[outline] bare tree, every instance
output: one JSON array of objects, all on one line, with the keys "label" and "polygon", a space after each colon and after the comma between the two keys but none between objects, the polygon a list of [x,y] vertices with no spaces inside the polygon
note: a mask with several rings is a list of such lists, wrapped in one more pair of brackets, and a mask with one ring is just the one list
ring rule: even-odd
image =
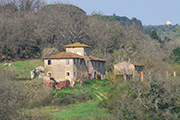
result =
[{"label": "bare tree", "polygon": [[23,92],[21,86],[15,81],[13,81],[14,76],[15,77],[13,73],[14,73],[14,70],[10,68],[8,69],[1,70],[0,79],[0,110],[0,117],[2,120],[13,119],[14,119],[18,117],[17,110],[21,108],[23,101]]},{"label": "bare tree", "polygon": [[111,95],[107,101],[101,104],[103,106],[106,108],[113,119],[164,119],[168,120],[173,119],[178,119],[178,113],[180,105],[179,102],[179,83],[178,78],[169,78],[169,80],[167,80],[165,76],[159,76],[159,75],[155,73],[156,74],[151,74],[152,79],[151,81],[147,83],[135,82],[128,82],[121,84],[117,85],[116,88]]}]

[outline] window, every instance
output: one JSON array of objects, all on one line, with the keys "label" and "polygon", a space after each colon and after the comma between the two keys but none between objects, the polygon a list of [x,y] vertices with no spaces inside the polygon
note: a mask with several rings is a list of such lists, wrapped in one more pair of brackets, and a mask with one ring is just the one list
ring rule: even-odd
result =
[{"label": "window", "polygon": [[82,64],[82,60],[80,60],[80,66]]},{"label": "window", "polygon": [[66,76],[70,76],[70,73],[68,72],[66,72]]},{"label": "window", "polygon": [[73,60],[76,62],[74,63],[77,63],[77,59]]},{"label": "window", "polygon": [[100,66],[100,62],[98,62],[98,66]]},{"label": "window", "polygon": [[102,66],[105,67],[105,62],[102,62]]},{"label": "window", "polygon": [[48,65],[51,65],[51,60],[48,60]]},{"label": "window", "polygon": [[66,65],[69,65],[69,59],[66,60]]}]

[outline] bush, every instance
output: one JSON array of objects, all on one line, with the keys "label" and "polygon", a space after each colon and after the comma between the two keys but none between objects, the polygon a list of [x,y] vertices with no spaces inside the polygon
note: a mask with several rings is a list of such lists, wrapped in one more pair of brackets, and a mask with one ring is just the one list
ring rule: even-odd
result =
[{"label": "bush", "polygon": [[179,78],[173,78],[173,77],[168,80],[166,78],[161,76],[161,77],[154,75],[149,83],[137,82],[125,82],[119,85],[111,92],[109,97],[108,100],[102,102],[97,106],[107,109],[109,114],[111,115],[113,119],[179,119],[180,117],[180,90],[179,92],[180,87],[180,83]]},{"label": "bush", "polygon": [[44,83],[42,79],[32,79],[34,80],[20,81],[20,82],[23,87],[25,99],[24,100],[24,107],[29,108],[37,107],[40,106],[44,106],[50,104],[52,99],[52,88],[47,88],[49,87],[44,86]]},{"label": "bush", "polygon": [[93,99],[92,95],[87,92],[81,94],[77,95],[79,94],[64,93],[60,93],[58,99],[57,98],[55,103],[54,101],[54,104],[59,104],[57,105],[63,106],[71,104],[80,103],[85,102],[85,101]]},{"label": "bush", "polygon": [[20,109],[23,103],[23,94],[24,94],[21,86],[17,82],[13,80],[15,77],[14,73],[14,69],[12,68],[5,68],[0,70],[0,101],[0,116],[1,120],[10,119],[15,119],[20,116],[17,115],[17,110]]},{"label": "bush", "polygon": [[101,75],[97,74],[97,79],[101,80]]}]

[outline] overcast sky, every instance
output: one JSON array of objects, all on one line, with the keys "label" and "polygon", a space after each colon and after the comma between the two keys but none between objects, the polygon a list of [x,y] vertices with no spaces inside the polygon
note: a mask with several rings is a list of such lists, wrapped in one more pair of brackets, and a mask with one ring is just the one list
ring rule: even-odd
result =
[{"label": "overcast sky", "polygon": [[[161,25],[166,24],[167,19],[168,20],[171,20],[173,25],[178,24],[180,25],[180,0],[55,0],[63,3],[67,3],[72,4],[81,8],[82,9],[89,15],[94,11],[99,12],[101,11],[104,15],[111,15],[115,14],[118,16],[125,16],[131,19],[131,18],[135,17],[140,20],[141,20],[143,25]],[[47,0],[47,2],[51,3],[51,0]]]}]

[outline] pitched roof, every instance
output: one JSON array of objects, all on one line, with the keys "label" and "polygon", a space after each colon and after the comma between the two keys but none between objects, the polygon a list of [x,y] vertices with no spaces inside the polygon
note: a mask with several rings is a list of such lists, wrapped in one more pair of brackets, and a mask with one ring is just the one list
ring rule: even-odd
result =
[{"label": "pitched roof", "polygon": [[144,65],[134,62],[132,62],[130,63],[136,66],[144,66]]},{"label": "pitched roof", "polygon": [[98,61],[102,61],[106,62],[106,60],[104,59],[96,58],[98,57],[89,56],[90,60]]},{"label": "pitched roof", "polygon": [[[143,68],[144,65],[134,62],[130,62],[129,64],[131,64],[135,66],[142,66]],[[113,66],[116,66],[120,64],[128,65],[128,62],[124,61],[119,63],[118,63]]]},{"label": "pitched roof", "polygon": [[82,44],[78,42],[68,45],[64,46],[67,47],[87,47],[91,48],[92,47],[84,44]]},{"label": "pitched roof", "polygon": [[61,52],[61,53],[49,56],[48,57],[44,57],[44,59],[66,59],[73,58],[86,59],[84,57],[74,53],[68,52]]}]

